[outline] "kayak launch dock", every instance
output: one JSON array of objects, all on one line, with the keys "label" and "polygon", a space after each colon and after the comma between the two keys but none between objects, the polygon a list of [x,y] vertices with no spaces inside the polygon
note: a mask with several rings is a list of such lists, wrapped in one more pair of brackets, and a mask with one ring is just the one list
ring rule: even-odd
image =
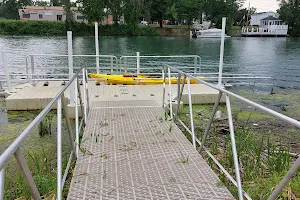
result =
[{"label": "kayak launch dock", "polygon": [[[201,58],[197,56],[139,56],[122,56],[119,61],[114,55],[99,55],[98,40],[98,23],[95,27],[96,39],[96,55],[73,55],[72,40],[72,32],[68,32],[68,55],[27,55],[25,73],[16,74],[15,68],[12,75],[4,52],[2,58],[6,81],[0,79],[0,83],[5,82],[10,95],[6,100],[8,110],[31,110],[44,109],[18,137],[0,156],[0,198],[4,194],[5,170],[6,163],[14,156],[31,193],[33,199],[41,199],[41,194],[23,154],[23,143],[33,130],[47,115],[53,108],[57,110],[56,125],[57,165],[55,170],[57,177],[55,196],[56,200],[62,200],[66,181],[69,175],[72,161],[76,161],[74,170],[70,178],[71,182],[67,197],[70,200],[93,199],[132,199],[136,200],[151,199],[168,199],[172,200],[191,199],[231,200],[235,199],[202,157],[202,153],[208,156],[217,168],[238,190],[238,199],[252,199],[243,189],[242,180],[235,136],[234,124],[231,107],[231,98],[235,98],[244,103],[252,106],[299,128],[300,122],[258,104],[231,92],[223,88],[226,79],[241,79],[233,74],[228,74],[223,78],[223,68],[224,36],[221,40],[220,62],[218,76],[211,79],[218,80],[218,84],[213,84],[198,78],[201,71]],[[221,102],[226,102],[232,157],[235,175],[231,175],[205,145],[218,107]],[[99,73],[101,62],[101,73],[110,69],[110,73],[126,74],[134,69],[134,74],[160,74],[170,82],[173,76],[178,76],[178,80],[183,79],[182,84],[142,85],[96,85],[94,81],[88,80],[88,73],[95,72],[94,68],[85,64],[84,58],[96,58],[96,73]],[[199,134],[194,126],[193,109],[192,104],[203,104],[205,103],[215,103],[205,130]],[[300,167],[300,156],[292,165],[288,172],[271,194],[270,200],[276,199],[280,193]],[[66,121],[66,127],[72,147],[67,165],[63,169],[62,134],[62,120]],[[178,111],[180,101],[189,106],[189,125],[184,124],[179,118]],[[141,59],[169,58],[168,62],[148,62],[152,68],[146,67],[143,70],[140,66]],[[36,61],[39,56],[57,57],[46,65],[42,59],[38,65]],[[190,61],[180,65],[171,61],[176,58],[192,58],[192,65]],[[63,69],[59,62],[68,57],[69,70]],[[12,87],[13,78],[28,82]],[[81,57],[80,62],[75,70],[73,58]],[[186,136],[177,126],[179,123],[186,133],[191,135],[189,141]],[[244,73],[242,79],[258,79]],[[71,126],[69,117],[74,117],[76,125]],[[226,18],[223,18],[223,32],[225,33]],[[110,68],[106,68],[103,58],[107,59]],[[199,84],[192,85],[190,81],[195,81]],[[202,141],[198,139],[197,135],[201,135]],[[128,62],[132,58],[137,62]],[[31,72],[27,66],[30,62]],[[261,77],[265,79],[270,77]],[[73,112],[72,116],[69,111]]]},{"label": "kayak launch dock", "polygon": [[[6,102],[7,110],[35,110],[44,109],[47,104],[51,101],[63,86],[61,85],[64,81],[48,81],[48,86],[44,86],[44,82],[39,82],[34,86],[28,83],[13,87],[11,95],[6,98]],[[95,85],[96,81],[92,80],[88,82],[89,94],[90,101],[111,101],[134,100],[153,100],[162,105],[162,85]],[[192,104],[211,104],[215,102],[219,92],[202,84],[191,84],[192,100]],[[182,99],[183,104],[188,104],[187,88],[184,88]],[[177,84],[172,84],[172,95],[177,93]],[[225,98],[223,97],[220,102],[225,102]],[[69,100],[69,91],[66,96]],[[177,97],[174,95],[173,100]]]}]

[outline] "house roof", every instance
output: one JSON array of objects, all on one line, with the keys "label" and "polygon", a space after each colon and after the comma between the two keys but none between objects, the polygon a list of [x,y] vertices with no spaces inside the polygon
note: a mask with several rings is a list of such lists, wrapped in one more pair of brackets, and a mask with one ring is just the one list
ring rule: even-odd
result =
[{"label": "house roof", "polygon": [[[25,10],[24,9],[33,11],[34,10],[53,10],[60,11],[64,11],[64,7],[62,6],[27,6],[23,9],[21,10]],[[78,8],[76,7],[72,7],[71,10],[78,10]]]},{"label": "house roof", "polygon": [[255,15],[260,15],[268,13],[271,13],[276,14],[276,12],[270,11],[266,12],[260,12],[252,14],[252,15],[257,16]]},{"label": "house roof", "polygon": [[262,19],[260,19],[265,21],[268,20],[280,20],[280,19],[272,16],[268,16],[268,17]]}]

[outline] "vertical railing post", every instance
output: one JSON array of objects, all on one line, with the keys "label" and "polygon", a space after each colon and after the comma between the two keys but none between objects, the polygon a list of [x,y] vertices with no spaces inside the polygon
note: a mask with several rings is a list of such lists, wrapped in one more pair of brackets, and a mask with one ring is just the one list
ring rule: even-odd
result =
[{"label": "vertical railing post", "polygon": [[89,103],[89,98],[88,83],[88,73],[86,68],[83,70],[85,70],[86,82],[86,92],[87,106],[87,113],[89,113],[90,106]]},{"label": "vertical railing post", "polygon": [[[71,80],[74,75],[73,70],[73,53],[72,36],[72,31],[68,31],[67,33],[68,45],[68,58],[69,74],[69,80]],[[70,86],[69,90],[70,92],[70,105],[73,106],[74,106],[74,81]]]},{"label": "vertical railing post", "polygon": [[164,65],[162,69],[162,73],[163,87],[163,102],[161,103],[163,103],[162,107],[165,108],[165,94],[166,86],[165,82],[166,80],[165,71],[165,67]]},{"label": "vertical railing post", "polygon": [[177,107],[175,115],[175,121],[177,118],[177,116],[179,112],[178,109],[181,107],[179,106],[178,105],[180,105],[180,98],[179,100],[180,96],[180,92],[181,78],[181,74],[182,73],[178,72],[177,85],[177,103]]},{"label": "vertical railing post", "polygon": [[[84,119],[83,115],[84,117],[84,111],[83,104],[84,104],[81,94],[80,84],[78,78],[77,79],[77,85],[78,95],[80,103],[81,113],[83,119]],[[87,121],[83,120],[85,126],[86,123],[86,122]]]},{"label": "vertical railing post", "polygon": [[20,149],[19,149],[15,152],[14,156],[23,174],[29,188],[32,196],[34,200],[39,200],[41,199],[40,195],[33,178],[31,173],[26,162],[25,158]]},{"label": "vertical railing post", "polygon": [[186,75],[184,73],[182,81],[182,86],[180,90],[180,92],[177,98],[178,98],[177,101],[178,102],[177,107],[176,113],[176,117],[177,119],[179,114],[180,104],[184,88],[186,79]]},{"label": "vertical railing post", "polygon": [[8,87],[8,91],[11,91],[12,87],[11,82],[9,71],[8,64],[6,56],[4,52],[0,53],[2,54],[2,58],[4,71],[6,79],[7,87]]},{"label": "vertical railing post", "polygon": [[[0,200],[3,200],[4,196],[4,191],[5,177],[5,168],[4,166],[0,172]],[[0,154],[1,156],[1,152]]]},{"label": "vertical railing post", "polygon": [[202,65],[201,61],[201,57],[199,57],[199,68],[198,73],[201,73],[201,63]]},{"label": "vertical railing post", "polygon": [[196,149],[196,141],[194,127],[193,117],[192,102],[191,88],[190,81],[190,77],[187,77],[188,93],[189,106],[190,118],[191,129],[192,135],[192,140],[194,148]]},{"label": "vertical railing post", "polygon": [[66,101],[65,100],[64,94],[62,94],[61,99],[62,101],[63,115],[64,116],[66,121],[67,129],[69,136],[70,142],[73,149],[73,152],[77,151],[74,149],[76,149],[75,147],[73,133],[72,128],[68,114]]},{"label": "vertical railing post", "polygon": [[86,84],[86,79],[85,72],[86,72],[84,68],[82,72],[83,74],[83,95],[84,109],[83,118],[84,116],[84,121],[87,122],[87,98],[86,95],[87,97],[86,89],[87,91]]},{"label": "vertical railing post", "polygon": [[194,59],[194,72],[196,75],[197,71],[197,59],[198,61],[197,56],[195,56]]},{"label": "vertical railing post", "polygon": [[62,141],[61,143],[62,137],[62,100],[60,97],[57,102],[57,200],[61,200],[62,198],[62,160]]},{"label": "vertical railing post", "polygon": [[124,57],[124,74],[127,74],[127,57]]},{"label": "vertical railing post", "polygon": [[33,79],[35,79],[35,69],[34,60],[34,56],[32,55],[30,55],[30,58],[31,62],[30,60],[31,64],[31,73],[32,75],[31,76],[32,84],[35,84],[37,82]]},{"label": "vertical railing post", "polygon": [[[78,158],[79,152],[79,126],[78,105],[78,84],[75,84],[75,130],[76,128],[75,133],[75,139],[76,143],[75,154]],[[77,77],[74,81],[78,82]]]},{"label": "vertical railing post", "polygon": [[30,80],[30,76],[27,74],[29,74],[28,63],[28,58],[27,55],[25,59],[26,71],[27,77],[27,81]]},{"label": "vertical railing post", "polygon": [[169,103],[170,111],[170,117],[172,121],[173,118],[173,112],[172,105],[173,107],[172,100],[172,90],[171,75],[171,71],[169,67],[168,68],[168,77],[169,91],[169,101],[170,105]]},{"label": "vertical railing post", "polygon": [[113,57],[111,55],[110,60],[110,62],[111,72],[109,73],[113,74],[114,73],[113,64]]},{"label": "vertical railing post", "polygon": [[224,48],[225,34],[226,22],[226,18],[224,18],[226,17],[222,18],[222,34],[221,39],[220,56],[219,71],[218,86],[221,87],[222,85],[222,80],[223,66],[224,52]]},{"label": "vertical railing post", "polygon": [[100,64],[99,51],[99,34],[98,29],[99,25],[98,27],[98,22],[95,22],[95,43],[96,63],[96,71],[99,75],[100,71],[100,66],[99,62]]},{"label": "vertical railing post", "polygon": [[137,64],[137,74],[140,74],[140,52],[135,53],[137,54],[137,62],[136,60]]},{"label": "vertical railing post", "polygon": [[235,138],[233,122],[231,110],[230,99],[228,95],[226,95],[226,105],[227,109],[229,126],[231,142],[232,150],[234,161],[235,171],[237,184],[238,190],[238,195],[240,200],[243,200],[243,191],[241,181],[239,166],[239,163],[237,153]]}]

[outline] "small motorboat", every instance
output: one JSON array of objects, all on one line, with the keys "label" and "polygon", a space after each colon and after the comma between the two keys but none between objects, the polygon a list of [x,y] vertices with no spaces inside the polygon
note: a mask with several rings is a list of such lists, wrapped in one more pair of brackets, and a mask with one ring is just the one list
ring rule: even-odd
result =
[{"label": "small motorboat", "polygon": [[[210,28],[212,29],[203,30],[199,30],[195,32],[195,35],[199,38],[221,38],[222,36],[222,30],[220,29],[214,28]],[[225,38],[229,38],[232,36],[229,36],[226,34],[225,33]]]}]

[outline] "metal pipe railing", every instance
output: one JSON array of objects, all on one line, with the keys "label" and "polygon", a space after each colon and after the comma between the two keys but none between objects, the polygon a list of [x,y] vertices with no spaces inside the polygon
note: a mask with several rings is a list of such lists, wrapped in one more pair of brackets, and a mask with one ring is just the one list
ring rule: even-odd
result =
[{"label": "metal pipe railing", "polygon": [[[139,73],[144,69],[148,69],[146,70],[153,69],[162,69],[159,67],[155,68],[151,67],[147,67],[142,68],[141,65],[141,59],[152,59],[151,63],[152,61],[153,63],[153,59],[159,59],[159,63],[155,65],[160,66],[163,62],[165,63],[163,59],[176,59],[174,58],[181,59],[193,59],[193,62],[191,61],[183,65],[185,69],[187,65],[191,65],[192,66],[188,68],[190,69],[194,69],[194,72],[199,72],[201,71],[200,66],[201,68],[201,57],[197,55],[183,55],[163,56],[147,55],[141,56],[138,51],[137,55],[133,56],[121,56],[119,59],[119,68],[121,73],[122,69],[124,73],[128,73],[128,70],[134,70],[135,73]],[[134,59],[136,63],[128,63],[128,59]],[[132,68],[128,68],[128,66],[132,66]],[[145,65],[144,62],[143,65]]]},{"label": "metal pipe railing", "polygon": [[[87,70],[83,66],[58,93],[51,101],[41,112],[30,124],[19,136],[0,156],[0,186],[1,196],[3,192],[1,188],[4,183],[4,168],[9,159],[13,156],[15,157],[28,185],[32,195],[34,199],[40,199],[40,195],[32,177],[25,159],[20,149],[21,146],[24,141],[30,134],[35,126],[42,121],[42,120],[50,111],[55,104],[57,104],[57,199],[62,199],[62,191],[71,163],[74,152],[77,157],[76,150],[78,151],[79,140],[78,140],[82,125],[83,125],[86,120],[81,120],[80,126],[76,125],[76,142],[73,138],[73,134],[69,119],[67,112],[67,107],[65,99],[64,94],[71,84],[75,82],[75,94],[77,90],[76,98],[75,113],[78,113],[78,107],[79,107],[83,110],[83,106],[85,112],[89,112],[88,108],[89,104],[87,82]],[[72,147],[73,147],[69,158],[67,166],[64,172],[64,176],[62,176],[62,119],[63,115],[66,120],[67,124],[67,129]],[[81,97],[81,91],[78,87],[79,83],[78,78],[82,71],[83,75],[84,83],[85,98],[83,104]],[[80,105],[78,106],[78,97],[80,101]],[[86,118],[88,113],[83,113]],[[76,119],[78,120],[78,115],[76,115]]]},{"label": "metal pipe railing", "polygon": [[[174,67],[167,65],[163,66],[163,72],[168,70],[169,74],[171,70],[181,74],[185,76],[189,79],[196,80],[197,83],[203,84],[220,92],[219,93],[212,112],[207,126],[205,131],[203,135],[202,142],[197,141],[200,146],[200,153],[202,149],[206,149],[204,145],[208,134],[211,127],[212,122],[221,99],[222,95],[225,95],[226,99],[226,105],[228,114],[228,118],[230,131],[230,135],[234,160],[234,166],[237,180],[232,181],[232,177],[228,179],[230,179],[238,189],[239,199],[243,199],[243,195],[248,199],[252,199],[243,191],[242,187],[240,174],[239,165],[235,140],[234,130],[231,109],[230,101],[230,97],[233,97],[239,100],[271,115],[299,128],[300,128],[300,121],[294,119],[272,110],[252,101],[231,92],[227,90],[222,87],[222,76],[219,80],[218,85],[212,84],[198,78],[193,75],[186,73]],[[276,199],[282,190],[297,171],[300,167],[300,158],[295,162],[292,166],[288,172],[288,173],[282,180],[270,197],[269,200]],[[188,132],[194,137],[194,133],[188,129],[186,125],[182,121],[176,117],[177,120],[181,122],[185,128],[189,130]],[[221,169],[224,173],[224,167],[221,166],[220,163],[216,163],[216,159],[213,159],[215,162]],[[193,119],[191,117],[191,127],[193,123]],[[192,112],[191,108],[189,112]],[[212,157],[212,154],[208,155]]]},{"label": "metal pipe railing", "polygon": [[57,101],[57,195],[57,200],[61,200],[62,198],[62,182],[59,180],[62,180],[62,138],[62,101],[61,96],[59,97]]}]

